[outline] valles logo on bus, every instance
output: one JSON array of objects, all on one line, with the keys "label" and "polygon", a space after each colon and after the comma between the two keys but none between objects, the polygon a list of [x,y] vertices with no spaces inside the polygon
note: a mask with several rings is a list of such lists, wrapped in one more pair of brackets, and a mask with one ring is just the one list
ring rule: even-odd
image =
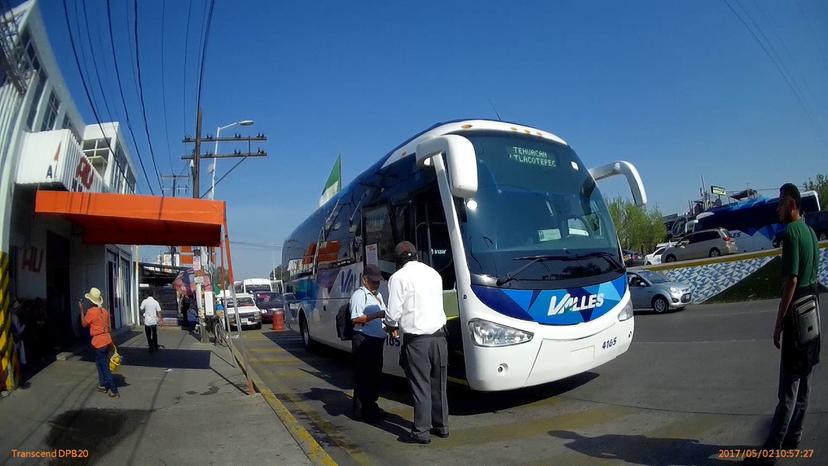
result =
[{"label": "valles logo on bus", "polygon": [[594,285],[554,290],[526,290],[504,289],[475,285],[471,286],[475,294],[482,302],[492,309],[502,314],[519,319],[553,325],[571,325],[595,320],[615,308],[620,302],[626,291],[627,284],[625,275],[622,275],[611,281]]},{"label": "valles logo on bus", "polygon": [[604,301],[604,295],[600,293],[596,295],[585,295],[578,297],[574,297],[567,293],[559,300],[557,296],[552,297],[549,305],[548,316],[560,314],[564,312],[588,310],[603,306]]}]

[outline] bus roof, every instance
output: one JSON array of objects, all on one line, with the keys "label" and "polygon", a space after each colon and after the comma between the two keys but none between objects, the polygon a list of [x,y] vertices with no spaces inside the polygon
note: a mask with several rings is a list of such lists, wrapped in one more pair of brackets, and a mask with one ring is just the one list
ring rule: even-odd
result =
[{"label": "bus roof", "polygon": [[345,193],[349,191],[351,184],[359,182],[364,175],[373,173],[415,153],[418,144],[428,139],[459,131],[494,131],[513,132],[533,135],[548,139],[564,145],[568,145],[564,140],[552,133],[518,123],[485,119],[460,119],[443,122],[439,122],[409,138],[395,147],[381,158],[380,160],[360,174],[343,189],[319,208],[324,208],[329,202],[334,202]]},{"label": "bus roof", "polygon": [[415,153],[417,145],[425,140],[442,135],[460,131],[499,131],[535,135],[561,144],[568,145],[564,140],[552,133],[519,123],[486,119],[459,119],[436,123],[404,141],[392,149],[372,165],[362,172],[353,180],[325,203],[312,212],[290,233],[289,238],[308,223],[313,221],[320,211],[329,209],[343,196],[348,194],[355,185],[384,168]]}]

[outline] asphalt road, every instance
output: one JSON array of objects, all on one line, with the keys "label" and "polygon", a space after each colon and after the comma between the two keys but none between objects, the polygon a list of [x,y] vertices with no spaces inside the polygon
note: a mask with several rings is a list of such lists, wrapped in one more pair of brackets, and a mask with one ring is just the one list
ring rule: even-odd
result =
[{"label": "asphalt road", "polygon": [[[298,333],[246,330],[244,341],[251,364],[270,388],[340,464],[626,464],[663,465],[734,464],[739,461],[719,458],[720,450],[755,448],[762,442],[776,402],[779,355],[770,338],[778,300],[735,304],[694,306],[682,311],[661,315],[636,312],[636,335],[630,351],[610,363],[564,381],[508,392],[478,393],[450,383],[449,396],[451,437],[447,439],[434,438],[428,446],[403,444],[397,439],[409,429],[413,411],[405,382],[388,376],[380,403],[390,416],[375,426],[350,419],[352,384],[349,355],[335,350],[305,351]],[[828,373],[818,365],[812,380],[813,387],[802,448],[815,449],[811,459],[785,460],[783,464],[828,464],[828,450],[821,449],[828,434]]]}]

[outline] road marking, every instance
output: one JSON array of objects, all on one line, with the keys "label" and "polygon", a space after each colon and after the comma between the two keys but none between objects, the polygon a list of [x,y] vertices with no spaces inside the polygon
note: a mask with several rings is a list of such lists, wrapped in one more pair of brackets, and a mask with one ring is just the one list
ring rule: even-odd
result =
[{"label": "road marking", "polygon": [[547,434],[551,431],[560,430],[572,431],[576,429],[589,427],[612,421],[617,421],[636,412],[632,409],[612,406],[604,406],[558,415],[550,418],[532,419],[522,419],[517,422],[453,430],[450,438],[445,441],[451,447],[464,445],[497,442],[502,442],[506,440],[515,440]]},{"label": "road marking", "polygon": [[696,439],[706,432],[716,427],[721,427],[724,420],[733,419],[729,416],[705,414],[693,414],[689,415],[682,415],[682,417],[650,431],[645,432],[648,437],[671,438],[691,438]]},{"label": "road marking", "polygon": [[231,342],[231,350],[237,360],[259,389],[268,404],[273,410],[288,430],[291,435],[297,442],[311,462],[318,465],[331,466],[336,466],[337,464],[315,439],[277,398],[270,389],[265,386],[250,364],[245,361]]}]

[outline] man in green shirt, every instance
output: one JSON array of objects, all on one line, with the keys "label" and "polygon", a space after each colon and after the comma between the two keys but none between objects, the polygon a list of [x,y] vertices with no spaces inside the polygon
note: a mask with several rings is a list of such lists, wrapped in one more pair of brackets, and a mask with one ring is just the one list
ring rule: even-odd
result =
[{"label": "man in green shirt", "polygon": [[808,403],[812,367],[819,362],[820,338],[803,347],[797,347],[791,303],[803,296],[817,293],[819,262],[819,251],[816,235],[800,216],[800,192],[795,185],[787,183],[781,187],[777,210],[780,221],[787,225],[782,245],[782,266],[783,288],[773,335],[773,341],[776,348],[781,348],[780,378],[778,392],[778,401],[768,437],[764,445],[764,449],[798,449],[802,433],[802,426]]}]

